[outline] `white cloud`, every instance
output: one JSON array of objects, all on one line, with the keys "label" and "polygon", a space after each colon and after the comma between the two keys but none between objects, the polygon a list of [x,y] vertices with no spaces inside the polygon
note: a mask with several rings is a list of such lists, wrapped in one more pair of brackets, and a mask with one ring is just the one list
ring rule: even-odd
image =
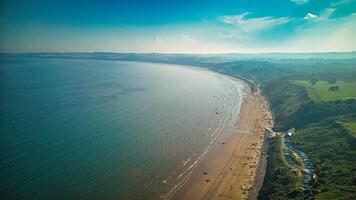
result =
[{"label": "white cloud", "polygon": [[309,20],[309,21],[313,20],[314,22],[318,22],[328,20],[333,13],[334,13],[336,9],[334,8],[327,8],[321,12],[319,16],[315,14],[311,13],[307,13],[304,17],[305,20]]},{"label": "white cloud", "polygon": [[304,18],[304,19],[309,20],[315,19],[319,17],[316,15],[311,13],[307,13]]},{"label": "white cloud", "polygon": [[305,4],[308,3],[308,0],[291,0],[291,2],[293,2],[299,5],[301,4]]},{"label": "white cloud", "polygon": [[234,25],[239,28],[243,31],[247,33],[252,31],[256,31],[265,29],[284,24],[289,22],[291,20],[287,17],[276,17],[278,18],[267,16],[268,17],[251,18],[247,18],[245,17],[251,14],[247,12],[239,15],[223,16],[220,19],[223,23],[228,24]]}]

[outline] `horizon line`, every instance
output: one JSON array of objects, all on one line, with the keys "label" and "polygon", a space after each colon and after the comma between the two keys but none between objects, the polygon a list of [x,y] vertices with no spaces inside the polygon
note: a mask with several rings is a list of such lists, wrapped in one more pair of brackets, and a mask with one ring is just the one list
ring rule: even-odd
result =
[{"label": "horizon line", "polygon": [[166,53],[160,52],[125,52],[103,51],[0,51],[0,54],[56,54],[54,53],[63,54],[68,54],[72,53],[73,54],[77,53],[88,54],[100,53],[115,54],[149,54],[170,55],[218,55],[239,54],[247,55],[258,54],[318,54],[339,53],[356,53],[356,49],[351,51],[321,51],[299,52],[285,52],[281,51],[269,52],[253,52],[245,53],[237,52],[215,53],[184,53],[164,52]]}]

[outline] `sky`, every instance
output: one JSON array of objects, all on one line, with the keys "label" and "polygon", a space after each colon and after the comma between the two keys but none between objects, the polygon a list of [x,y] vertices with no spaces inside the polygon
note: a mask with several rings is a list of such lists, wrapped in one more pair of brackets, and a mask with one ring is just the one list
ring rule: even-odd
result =
[{"label": "sky", "polygon": [[325,52],[356,51],[356,0],[225,0],[115,0],[70,0],[0,0],[0,52],[120,52],[157,53],[252,53],[275,52]]}]

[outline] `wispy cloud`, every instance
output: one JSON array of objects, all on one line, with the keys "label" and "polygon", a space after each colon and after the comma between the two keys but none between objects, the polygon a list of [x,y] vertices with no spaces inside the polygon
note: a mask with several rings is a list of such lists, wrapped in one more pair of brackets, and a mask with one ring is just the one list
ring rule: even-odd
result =
[{"label": "wispy cloud", "polygon": [[355,50],[356,44],[356,40],[354,36],[356,33],[356,13],[350,14],[344,17],[332,16],[338,8],[330,7],[324,9],[319,12],[306,12],[304,16],[298,17],[289,16],[283,17],[279,17],[267,16],[254,18],[252,14],[247,12],[237,15],[223,16],[219,18],[220,21],[231,26],[223,26],[227,28],[219,33],[218,38],[246,48],[259,48],[263,51],[284,51],[297,52],[320,51],[346,51]]},{"label": "wispy cloud", "polygon": [[158,41],[192,41],[193,39],[189,34],[181,33],[182,34],[177,34],[165,36],[155,35],[155,40]]},{"label": "wispy cloud", "polygon": [[216,42],[201,38],[197,37],[193,37],[187,34],[174,34],[172,35],[155,35],[153,40],[142,43],[136,48],[143,48],[141,52],[150,52],[173,53],[229,53],[238,51],[242,51],[232,45],[227,43]]},{"label": "wispy cloud", "polygon": [[356,0],[338,0],[340,1],[332,2],[330,6],[332,7],[336,7],[342,5],[348,4],[356,1]]},{"label": "wispy cloud", "polygon": [[305,4],[308,3],[309,0],[291,0],[291,2],[293,2],[299,5],[301,4]]},{"label": "wispy cloud", "polygon": [[326,8],[321,14],[320,12],[320,17],[323,19],[327,19],[335,12],[336,8]]},{"label": "wispy cloud", "polygon": [[225,33],[219,32],[218,34],[218,38],[221,39],[246,39],[246,36],[243,34],[238,32],[232,33]]},{"label": "wispy cloud", "polygon": [[252,31],[256,31],[274,27],[275,26],[281,25],[289,22],[291,20],[287,17],[274,17],[268,16],[264,17],[252,18],[248,18],[246,17],[252,13],[246,12],[238,15],[223,16],[219,19],[224,23],[233,25],[239,28],[243,31],[247,33]]}]

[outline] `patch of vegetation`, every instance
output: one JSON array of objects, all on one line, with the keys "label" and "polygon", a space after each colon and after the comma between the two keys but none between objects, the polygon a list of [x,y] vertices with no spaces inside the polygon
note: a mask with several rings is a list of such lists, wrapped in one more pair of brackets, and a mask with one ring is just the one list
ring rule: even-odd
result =
[{"label": "patch of vegetation", "polygon": [[307,128],[300,130],[292,137],[293,144],[309,155],[310,159],[314,163],[317,176],[317,181],[311,193],[313,198],[318,199],[356,199],[356,172],[356,138],[349,132],[353,129],[347,129],[338,121],[349,121],[346,123],[356,124],[356,115],[348,116],[327,119],[317,123],[309,125]]},{"label": "patch of vegetation", "polygon": [[288,124],[290,117],[300,110],[303,106],[307,105],[310,100],[309,99],[306,91],[303,87],[293,84],[286,80],[273,80],[266,83],[263,88],[264,95],[266,96],[271,104],[274,113],[275,123],[275,130],[284,130],[289,129],[291,125]]},{"label": "patch of vegetation", "polygon": [[322,103],[318,103],[311,101],[301,106],[300,109],[293,113],[284,120],[282,119],[285,128],[289,128],[294,127],[300,129],[306,127],[308,124],[318,122],[326,118],[334,116],[345,115],[349,114],[356,113],[356,100],[352,99],[346,101],[339,101]]},{"label": "patch of vegetation", "polygon": [[295,84],[293,84],[286,80],[272,80],[265,84],[263,88],[264,93],[271,104],[274,113],[275,123],[274,129],[278,131],[284,131],[294,127],[299,129],[306,127],[310,123],[314,123],[326,118],[339,115],[344,115],[354,113],[356,113],[356,100],[350,99],[346,101],[324,102],[316,102],[309,99],[305,88]]},{"label": "patch of vegetation", "polygon": [[[280,131],[285,131],[292,127],[298,128],[297,135],[292,140],[295,146],[305,152],[311,160],[316,170],[317,180],[313,187],[306,191],[299,190],[294,187],[287,187],[281,184],[280,180],[287,179],[297,180],[296,174],[286,172],[282,174],[275,174],[287,164],[275,159],[274,155],[281,154],[280,150],[272,146],[279,145],[277,142],[271,143],[266,177],[260,194],[259,199],[356,199],[354,194],[356,182],[356,171],[354,163],[356,163],[355,137],[356,123],[355,117],[356,109],[356,100],[352,99],[332,101],[315,101],[311,99],[306,87],[293,83],[286,78],[282,78],[269,81],[263,85],[264,92],[270,102],[275,118],[275,130]],[[317,86],[320,81],[314,80],[313,83]],[[304,83],[312,86],[311,82]]]},{"label": "patch of vegetation", "polygon": [[309,97],[313,100],[318,102],[321,101],[327,102],[328,101],[345,100],[351,98],[356,98],[356,82],[334,81],[319,81],[314,84],[310,81],[304,80],[300,80],[296,81],[290,81],[293,83],[304,87],[307,89]]},{"label": "patch of vegetation", "polygon": [[355,139],[356,137],[356,121],[351,121],[343,119],[343,121],[337,121],[342,124]]},{"label": "patch of vegetation", "polygon": [[[350,135],[351,131],[344,130],[355,130],[355,119],[348,117],[340,117],[333,121],[327,120],[330,117],[356,113],[356,101],[352,99],[346,101],[326,102],[317,103],[301,97],[303,93],[296,85],[291,87],[287,83],[283,84],[276,84],[266,85],[266,94],[268,95],[274,111],[277,124],[276,128],[281,130],[286,130],[293,126],[299,129],[293,144],[306,153],[310,158],[316,169],[317,175],[322,174],[311,190],[305,191],[301,191],[295,188],[286,187],[278,180],[289,179],[297,180],[296,175],[288,172],[276,176],[277,171],[281,171],[282,165],[287,166],[282,162],[274,159],[273,155],[279,155],[281,151],[272,146],[280,144],[272,143],[269,154],[271,157],[268,164],[266,180],[264,183],[259,199],[350,199],[354,198],[352,191],[354,187],[344,187],[343,184],[350,185],[355,185],[356,178],[355,174],[349,174],[348,180],[344,180],[343,173],[348,170],[356,171],[353,167],[356,158],[354,146],[356,145],[356,141]],[[334,176],[340,176],[335,185],[333,182]],[[286,197],[280,191],[290,195]],[[345,192],[345,198],[340,192]],[[265,192],[270,190],[270,194]],[[298,106],[290,106],[294,104]],[[351,161],[346,159],[353,159]],[[346,145],[351,144],[351,146]]]},{"label": "patch of vegetation", "polygon": [[339,91],[339,86],[330,86],[328,90],[331,91]]}]

